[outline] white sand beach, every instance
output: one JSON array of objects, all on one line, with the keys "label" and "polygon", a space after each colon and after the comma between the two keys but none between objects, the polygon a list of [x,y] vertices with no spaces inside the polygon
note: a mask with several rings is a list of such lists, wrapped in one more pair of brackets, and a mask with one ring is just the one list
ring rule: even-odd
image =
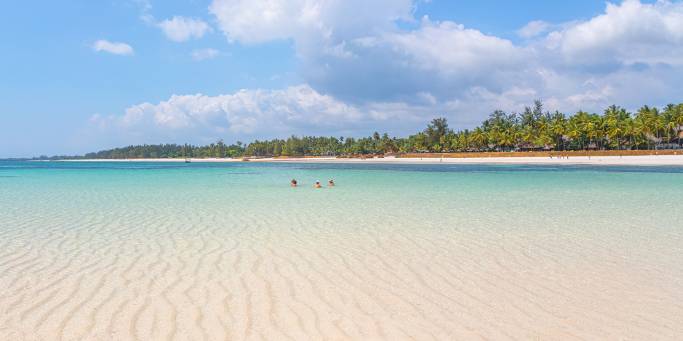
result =
[{"label": "white sand beach", "polygon": [[[337,167],[249,162],[222,167],[198,164],[187,167],[135,164],[107,164],[90,167],[72,163],[38,165],[26,161],[23,168],[4,170],[0,192],[0,340],[528,340],[680,340],[683,336],[682,212],[677,201],[683,184],[681,171],[578,171],[557,169],[528,172],[523,166],[513,171],[491,167],[486,171],[418,171],[387,167]],[[292,159],[307,162],[440,162],[436,160],[385,159],[379,160]],[[317,190],[310,187],[311,181],[334,176],[338,186]],[[681,160],[649,157],[632,160],[630,164]],[[294,189],[287,184],[293,176],[305,184]]]},{"label": "white sand beach", "polygon": [[[683,155],[640,155],[636,156],[573,156],[560,158],[556,157],[492,157],[470,158],[440,158],[430,157],[418,158],[414,157],[408,158],[387,157],[381,158],[338,158],[334,157],[276,158],[248,158],[248,162],[286,162],[309,163],[379,163],[402,164],[526,164],[553,165],[600,165],[649,166],[683,166]],[[180,159],[157,158],[155,159],[97,159],[63,160],[69,162],[187,162],[244,162],[245,158],[202,158]]]}]

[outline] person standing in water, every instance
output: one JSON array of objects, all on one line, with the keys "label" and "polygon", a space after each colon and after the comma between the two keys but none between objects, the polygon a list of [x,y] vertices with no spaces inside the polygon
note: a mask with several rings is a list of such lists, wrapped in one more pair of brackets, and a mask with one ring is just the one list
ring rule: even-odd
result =
[{"label": "person standing in water", "polygon": [[331,178],[328,182],[328,187],[334,187],[335,185],[333,178],[332,180]]},{"label": "person standing in water", "polygon": [[322,187],[320,183],[320,181],[316,181],[314,185],[314,188],[320,188]]},{"label": "person standing in water", "polygon": [[290,186],[293,187],[297,187],[298,183],[296,179],[292,179],[290,183]]}]

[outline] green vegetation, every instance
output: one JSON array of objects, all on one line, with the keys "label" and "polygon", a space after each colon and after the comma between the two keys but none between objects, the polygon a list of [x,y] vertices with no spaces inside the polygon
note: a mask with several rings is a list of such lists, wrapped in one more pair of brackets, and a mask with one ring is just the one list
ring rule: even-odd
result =
[{"label": "green vegetation", "polygon": [[94,153],[88,153],[82,157],[86,159],[112,159],[135,158],[211,158],[238,157],[244,155],[244,147],[241,142],[231,145],[227,145],[221,140],[206,146],[182,145],[173,144],[153,145],[141,145],[124,147],[101,151]]},{"label": "green vegetation", "polygon": [[617,150],[681,148],[683,133],[683,104],[669,105],[662,109],[643,106],[634,115],[617,106],[609,106],[602,115],[588,113],[581,111],[569,117],[560,112],[547,112],[540,101],[536,101],[532,107],[528,107],[521,113],[493,112],[479,127],[457,131],[450,129],[445,118],[433,119],[424,131],[405,138],[389,137],[386,133],[382,135],[376,132],[372,136],[360,138],[293,136],[287,139],[257,140],[245,145],[240,142],[230,145],[224,144],[222,140],[206,146],[180,145],[173,144],[132,146],[90,153],[78,158],[188,158],[260,156],[332,156],[395,153],[438,152],[518,151],[541,150]]}]

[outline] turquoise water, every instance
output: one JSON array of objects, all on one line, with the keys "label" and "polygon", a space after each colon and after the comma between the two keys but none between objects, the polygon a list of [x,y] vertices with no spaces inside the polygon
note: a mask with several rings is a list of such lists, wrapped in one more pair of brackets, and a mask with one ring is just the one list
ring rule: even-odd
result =
[{"label": "turquoise water", "polygon": [[[459,228],[478,228],[470,219],[505,229],[538,229],[543,232],[552,226],[593,231],[580,220],[603,224],[610,220],[626,226],[650,227],[649,233],[679,233],[683,214],[679,208],[683,187],[683,169],[674,167],[629,167],[470,165],[403,165],[216,163],[83,163],[1,162],[0,167],[0,205],[5,208],[0,218],[5,221],[28,215],[58,212],[74,214],[98,213],[109,214],[113,211],[185,216],[205,211],[213,216],[239,215],[300,214],[327,219],[389,219],[425,220],[417,228],[437,224],[444,219],[461,221]],[[311,188],[315,179],[324,183],[333,178],[338,186],[319,190]],[[292,189],[287,185],[292,178],[299,180],[300,188]],[[358,228],[353,223],[344,228]]]},{"label": "turquoise water", "polygon": [[[649,337],[674,338],[681,335],[681,290],[683,286],[683,167],[467,165],[306,164],[288,163],[182,163],[0,162],[0,296],[0,324],[0,334],[49,337],[127,337],[156,338],[166,334],[181,338],[222,333],[243,339],[260,329],[265,338],[343,336],[358,338],[384,335],[388,339],[425,336],[445,337],[516,337],[554,335],[585,337]],[[220,314],[208,308],[213,297],[228,298],[236,302]],[[336,188],[312,189],[315,179],[324,183],[334,178]],[[400,291],[400,298],[380,299],[390,289]],[[97,317],[82,330],[81,320],[94,313]],[[423,315],[404,315],[408,303]],[[619,301],[622,295],[633,295],[643,300]],[[149,321],[167,321],[154,328],[146,328]],[[121,320],[137,327],[118,330]],[[300,188],[289,188],[291,178],[299,180]],[[300,316],[299,322],[290,326],[288,316]],[[456,309],[438,305],[447,298]],[[276,309],[268,314],[258,310],[260,306]],[[173,309],[175,319],[162,312]],[[202,312],[200,322],[192,308]],[[37,323],[40,317],[55,323]],[[357,300],[358,309],[346,306]],[[316,329],[306,321],[317,321]],[[348,312],[334,317],[334,311]]]}]

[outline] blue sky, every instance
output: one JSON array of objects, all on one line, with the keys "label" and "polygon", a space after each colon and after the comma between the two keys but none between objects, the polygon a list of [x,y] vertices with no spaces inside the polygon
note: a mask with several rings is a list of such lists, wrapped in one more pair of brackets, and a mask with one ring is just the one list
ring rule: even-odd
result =
[{"label": "blue sky", "polygon": [[0,157],[79,153],[129,144],[171,142],[204,144],[222,138],[227,142],[301,134],[364,135],[376,130],[402,135],[419,130],[433,117],[446,116],[455,128],[472,127],[494,109],[517,111],[537,98],[545,101],[547,109],[571,112],[581,109],[598,112],[614,102],[633,110],[643,104],[660,105],[683,100],[683,4],[679,1],[629,1],[609,3],[598,1],[527,1],[522,4],[508,1],[380,0],[371,2],[356,0],[198,0],[176,1],[135,0],[75,1],[7,4],[0,15],[0,38],[4,46],[0,58]]}]

